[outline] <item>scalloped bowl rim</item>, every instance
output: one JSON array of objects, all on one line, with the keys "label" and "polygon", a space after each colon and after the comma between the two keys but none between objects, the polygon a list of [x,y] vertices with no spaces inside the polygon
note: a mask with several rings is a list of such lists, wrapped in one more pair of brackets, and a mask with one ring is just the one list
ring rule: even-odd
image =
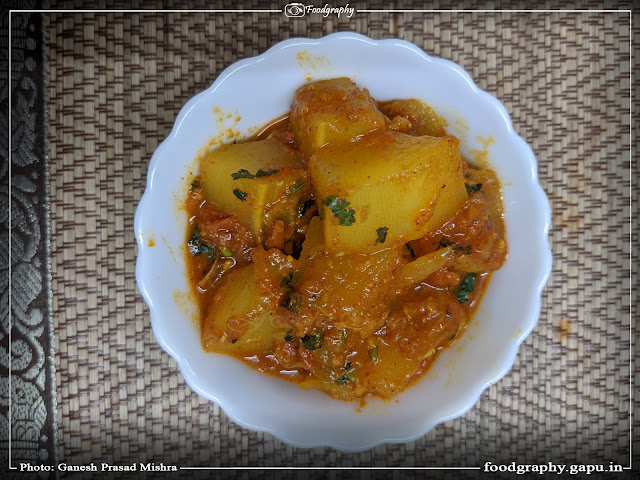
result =
[{"label": "scalloped bowl rim", "polygon": [[[356,33],[335,33],[319,39],[295,38],[278,43],[260,55],[238,61],[225,69],[208,89],[196,95],[181,109],[170,134],[158,147],[151,158],[146,187],[137,209],[134,224],[138,250],[136,277],[139,288],[149,307],[152,327],[157,340],[164,350],[175,359],[188,385],[202,396],[216,402],[233,421],[248,429],[270,433],[291,445],[304,448],[326,446],[346,451],[362,451],[384,443],[407,442],[421,437],[439,423],[462,415],[474,405],[484,390],[504,376],[514,363],[519,346],[533,329],[539,316],[541,292],[550,274],[552,260],[548,240],[551,216],[549,203],[537,179],[537,164],[532,150],[515,132],[506,109],[496,98],[478,88],[467,72],[460,66],[448,60],[432,57],[411,43],[399,39],[375,40]],[[158,189],[154,190],[160,163],[166,157],[165,152],[177,139],[181,129],[194,110],[214,95],[219,88],[226,86],[227,79],[233,80],[241,70],[285,56],[287,49],[294,51],[319,47],[322,53],[335,46],[357,49],[367,45],[381,52],[385,49],[408,49],[413,58],[428,62],[453,83],[458,79],[466,83],[465,88],[472,92],[479,105],[484,104],[483,108],[497,112],[503,123],[496,128],[506,128],[506,138],[519,153],[519,160],[528,173],[526,186],[534,204],[535,236],[533,244],[538,262],[531,276],[528,301],[521,315],[520,328],[507,340],[492,372],[486,372],[464,391],[462,399],[418,416],[413,426],[404,433],[387,428],[382,418],[390,410],[397,413],[389,404],[380,408],[382,414],[373,414],[382,427],[376,432],[367,431],[367,438],[343,440],[326,432],[304,439],[291,430],[291,425],[283,426],[277,423],[278,419],[261,418],[257,422],[249,407],[238,405],[224,394],[224,385],[212,390],[198,374],[202,367],[189,362],[194,353],[191,349],[182,350],[167,327],[169,319],[155,304],[159,298],[152,274],[157,274],[158,266],[152,262],[148,239],[153,237],[154,228],[151,202]],[[294,386],[297,391],[278,383],[278,387],[303,397],[310,393]],[[243,364],[227,357],[216,356],[215,362]],[[325,78],[333,75],[325,72],[312,78]],[[470,341],[465,334],[461,340],[468,346]],[[415,384],[400,395],[414,391]],[[212,136],[200,140],[202,147]],[[505,217],[511,207],[505,204]],[[326,402],[339,402],[326,396]],[[495,277],[488,288],[487,295],[495,281]],[[271,378],[264,382],[282,381]],[[257,376],[257,383],[265,383]],[[394,92],[399,99],[401,92]]]}]

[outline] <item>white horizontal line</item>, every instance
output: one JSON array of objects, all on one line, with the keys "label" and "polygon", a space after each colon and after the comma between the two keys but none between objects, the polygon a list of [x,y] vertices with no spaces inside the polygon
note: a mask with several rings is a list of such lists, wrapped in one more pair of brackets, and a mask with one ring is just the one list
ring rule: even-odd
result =
[{"label": "white horizontal line", "polygon": [[[40,10],[22,9],[9,10],[10,13],[282,13],[284,10],[270,9],[91,9],[44,9]],[[631,14],[632,10],[614,9],[505,9],[357,9],[357,13],[435,13],[439,12],[450,13],[483,13],[494,12],[527,13],[624,13]]]},{"label": "white horizontal line", "polygon": [[191,9],[175,10],[177,9],[165,10],[151,9],[147,10],[141,9],[80,9],[60,9],[26,10],[20,9],[18,10],[10,10],[9,13],[94,13],[282,13],[282,10],[258,9]]},{"label": "white horizontal line", "polygon": [[275,467],[267,467],[234,466],[230,467],[179,467],[180,470],[480,470],[482,467],[368,467],[364,466],[354,467],[297,467],[293,466]]},{"label": "white horizontal line", "polygon": [[496,10],[486,9],[453,9],[449,10],[435,9],[381,9],[377,10],[373,9],[358,9],[357,12],[368,13],[376,12],[401,13],[432,13],[437,12],[460,13],[476,13],[499,12],[526,13],[568,13],[572,12],[587,13],[631,13],[631,10],[621,10],[611,9],[607,10],[575,9],[500,9]]}]

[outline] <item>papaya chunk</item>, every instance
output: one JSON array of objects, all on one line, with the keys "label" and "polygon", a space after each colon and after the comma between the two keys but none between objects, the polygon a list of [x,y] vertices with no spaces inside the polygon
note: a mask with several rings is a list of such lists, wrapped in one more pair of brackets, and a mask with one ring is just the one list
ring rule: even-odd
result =
[{"label": "papaya chunk", "polygon": [[271,237],[288,238],[293,234],[299,222],[299,210],[304,201],[313,196],[308,175],[301,162],[299,153],[289,146],[275,139],[257,141],[237,144],[225,145],[208,153],[201,161],[201,180],[205,196],[208,200],[237,217],[240,222],[247,226],[258,242],[264,243]]},{"label": "papaya chunk", "polygon": [[334,251],[369,253],[419,238],[441,226],[462,206],[467,198],[464,182],[463,165],[457,139],[451,136],[439,137],[418,137],[389,131],[365,136],[358,142],[329,145],[317,151],[309,161],[308,168],[324,218],[324,234],[325,248]]},{"label": "papaya chunk", "polygon": [[303,155],[306,160],[318,149],[325,145],[352,141],[369,132],[386,127],[385,118],[377,108],[375,103],[366,89],[362,90],[358,88],[356,84],[347,78],[328,79],[308,84],[298,89],[295,94],[290,117],[290,125]]}]

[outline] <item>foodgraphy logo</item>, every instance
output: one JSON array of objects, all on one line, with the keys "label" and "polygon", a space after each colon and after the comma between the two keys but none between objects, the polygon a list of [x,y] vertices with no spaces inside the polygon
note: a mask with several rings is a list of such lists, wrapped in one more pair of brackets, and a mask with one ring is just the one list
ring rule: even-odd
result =
[{"label": "foodgraphy logo", "polygon": [[290,3],[285,6],[284,10],[285,16],[290,17],[303,17],[306,13],[305,9],[305,5],[298,3]]},{"label": "foodgraphy logo", "polygon": [[348,19],[351,18],[355,12],[355,8],[348,5],[337,7],[331,7],[327,4],[321,7],[319,7],[312,5],[307,5],[300,3],[289,3],[284,8],[285,17],[302,17],[308,14],[320,14],[325,18],[332,14],[338,15],[338,19],[342,15],[346,15]]}]

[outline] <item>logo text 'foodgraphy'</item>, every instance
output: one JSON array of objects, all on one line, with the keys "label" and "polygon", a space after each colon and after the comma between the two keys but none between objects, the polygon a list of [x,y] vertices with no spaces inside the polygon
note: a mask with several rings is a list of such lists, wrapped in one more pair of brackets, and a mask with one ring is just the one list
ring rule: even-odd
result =
[{"label": "logo text 'foodgraphy'", "polygon": [[348,5],[337,7],[330,7],[327,3],[322,7],[317,7],[313,5],[307,5],[300,3],[289,3],[284,8],[284,12],[287,17],[302,17],[308,14],[320,14],[325,18],[332,14],[337,15],[338,19],[341,15],[345,15],[349,18],[351,18],[355,12],[355,8]]}]

